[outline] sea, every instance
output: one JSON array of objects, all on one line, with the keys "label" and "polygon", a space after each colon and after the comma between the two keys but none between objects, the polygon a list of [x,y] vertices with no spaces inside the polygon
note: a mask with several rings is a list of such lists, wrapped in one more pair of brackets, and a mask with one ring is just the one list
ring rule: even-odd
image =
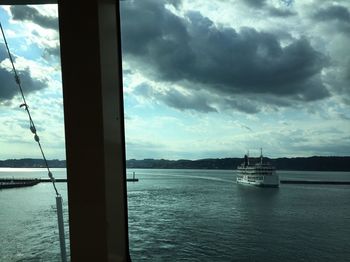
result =
[{"label": "sea", "polygon": [[[350,185],[319,185],[281,184],[279,188],[259,188],[235,184],[236,172],[229,170],[185,170],[153,169],[130,169],[126,171],[131,178],[133,171],[140,182],[131,182],[127,184],[130,254],[133,261],[296,261],[350,261]],[[31,187],[0,190],[0,261],[60,261],[60,254],[54,191],[51,183],[42,183]],[[350,180],[350,172],[327,172],[279,171],[280,179]],[[42,178],[46,176],[45,169],[26,169],[0,168],[0,177]],[[57,183],[57,187],[63,198],[67,252],[69,257],[69,237],[67,187],[65,183]],[[66,178],[66,169],[52,169],[55,178]]]}]

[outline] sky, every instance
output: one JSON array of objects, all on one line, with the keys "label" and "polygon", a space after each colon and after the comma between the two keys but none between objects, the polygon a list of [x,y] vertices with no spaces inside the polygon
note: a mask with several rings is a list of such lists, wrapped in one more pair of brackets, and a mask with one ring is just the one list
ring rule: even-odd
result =
[{"label": "sky", "polygon": [[[190,159],[240,157],[249,151],[252,156],[259,155],[261,147],[267,157],[340,156],[350,155],[350,51],[350,1],[282,0],[125,0],[120,2],[121,7],[124,101],[127,159],[161,158],[168,159]],[[0,6],[0,17],[25,90],[26,97],[48,158],[65,159],[64,138],[64,123],[59,51],[59,37],[57,21],[57,7],[53,5],[40,6]],[[24,110],[18,107],[21,103],[2,40],[0,40],[0,159],[32,157],[40,157],[40,153],[28,128],[29,124]]]}]

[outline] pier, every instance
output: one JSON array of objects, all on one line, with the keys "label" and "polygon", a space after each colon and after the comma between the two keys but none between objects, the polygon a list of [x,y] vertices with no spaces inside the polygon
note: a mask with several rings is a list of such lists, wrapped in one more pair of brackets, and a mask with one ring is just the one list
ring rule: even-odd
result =
[{"label": "pier", "polygon": [[[23,187],[28,187],[36,185],[40,183],[45,183],[50,182],[52,181],[48,178],[29,178],[31,179],[25,178],[0,178],[0,189],[16,188]],[[127,178],[126,181],[129,182],[137,182],[140,180],[134,176],[134,174],[132,178]],[[55,183],[66,183],[68,179],[63,179],[57,178],[59,179],[55,179]]]},{"label": "pier", "polygon": [[350,185],[350,181],[337,181],[319,180],[280,180],[280,183],[283,184],[310,184],[327,185]]},{"label": "pier", "polygon": [[37,179],[0,179],[0,189],[16,188],[33,186],[41,182]]}]

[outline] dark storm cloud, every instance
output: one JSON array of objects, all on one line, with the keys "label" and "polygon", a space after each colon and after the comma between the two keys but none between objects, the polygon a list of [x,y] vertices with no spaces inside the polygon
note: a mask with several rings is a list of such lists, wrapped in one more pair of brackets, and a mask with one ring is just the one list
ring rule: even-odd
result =
[{"label": "dark storm cloud", "polygon": [[[187,63],[187,72],[183,74],[185,77],[208,84],[228,93],[268,93],[278,95],[288,95],[292,96],[297,95],[301,97],[308,92],[307,88],[314,88],[314,84],[320,85],[321,83],[314,80],[313,79],[321,70],[325,63],[325,59],[323,55],[314,50],[306,39],[296,40],[288,46],[282,48],[276,37],[270,33],[259,32],[251,28],[245,28],[238,32],[230,28],[217,28],[211,24],[208,19],[203,17],[198,13],[192,13],[188,15],[191,22],[189,29],[192,36],[190,44],[196,54],[196,61]],[[323,98],[325,93],[323,85],[317,88],[321,88],[320,97],[316,94],[313,97],[314,99]],[[313,100],[309,93],[306,100]],[[189,68],[188,65],[194,65]]]},{"label": "dark storm cloud", "polygon": [[264,6],[266,4],[266,0],[243,0],[242,2],[247,5],[254,7],[260,8]]},{"label": "dark storm cloud", "polygon": [[[6,70],[7,69],[0,68],[0,103],[2,103],[11,100],[15,95],[19,94],[19,90],[17,85],[15,82],[14,78],[13,73]],[[46,87],[46,83],[42,81],[32,78],[28,70],[23,71],[21,70],[22,71],[18,71],[19,76],[25,93],[27,93],[42,89]]]},{"label": "dark storm cloud", "polygon": [[5,45],[2,43],[0,43],[0,62],[6,59],[7,57],[8,59],[8,55]]},{"label": "dark storm cloud", "polygon": [[349,11],[346,7],[338,5],[340,6],[328,6],[330,7],[320,9],[313,14],[313,19],[318,22],[322,22],[333,25],[335,31],[342,32],[346,34],[350,34],[350,13]]},{"label": "dark storm cloud", "polygon": [[171,107],[182,110],[193,110],[204,113],[212,112],[216,112],[217,110],[209,105],[208,106],[206,97],[196,94],[188,94],[186,95],[174,89],[172,89],[161,95],[158,97],[166,104],[170,107]]},{"label": "dark storm cloud", "polygon": [[296,13],[291,11],[292,10],[285,9],[281,9],[273,7],[269,7],[268,10],[269,15],[277,17],[287,17],[296,15]]},{"label": "dark storm cloud", "polygon": [[251,8],[252,7],[266,12],[268,15],[278,17],[287,17],[296,15],[296,13],[288,9],[291,4],[292,6],[293,1],[284,1],[282,0],[281,3],[283,3],[285,8],[277,8],[269,4],[268,4],[266,0],[241,0],[242,3]]},{"label": "dark storm cloud", "polygon": [[58,30],[58,19],[40,14],[35,8],[27,6],[15,5],[10,7],[11,12],[14,20],[25,21],[31,21],[41,26],[42,27],[51,29]]},{"label": "dark storm cloud", "polygon": [[205,95],[201,94],[195,94],[191,93],[187,94],[184,94],[175,89],[164,90],[160,91],[151,87],[151,86],[145,83],[143,83],[135,87],[134,94],[136,94],[146,98],[162,102],[168,106],[181,110],[192,110],[204,113],[213,112],[218,111],[213,107],[208,104],[209,99]]},{"label": "dark storm cloud", "polygon": [[[181,54],[185,50],[190,49],[183,45],[188,42],[188,37],[185,23],[180,19],[164,7],[164,2],[155,0],[147,0],[145,1],[135,1],[121,3],[122,37],[123,51],[137,55],[143,55],[147,53],[154,53],[154,55],[162,55],[159,59],[175,58],[173,57],[180,54],[185,60],[186,54]],[[143,42],[137,42],[141,40]]]},{"label": "dark storm cloud", "polygon": [[[186,85],[194,91],[199,86],[217,94],[227,95],[232,97],[242,94],[251,94],[279,97],[299,102],[319,100],[330,95],[320,79],[320,72],[327,63],[326,57],[312,47],[306,38],[293,40],[288,46],[282,47],[276,35],[266,32],[259,32],[252,28],[242,28],[239,32],[232,28],[217,26],[210,20],[197,12],[188,12],[184,18],[178,17],[164,7],[164,2],[153,0],[143,1],[122,2],[121,7],[123,56],[134,66],[142,66],[142,70],[157,80],[196,83],[195,85]],[[186,107],[180,101],[177,93],[170,94],[174,99],[167,98],[168,104],[182,108]],[[256,112],[257,108],[251,107],[243,111]],[[265,1],[251,1],[251,3],[261,4]],[[235,102],[231,103],[236,107],[243,107]]]},{"label": "dark storm cloud", "polygon": [[[15,95],[19,94],[19,90],[17,85],[15,81],[13,72],[0,67],[0,104],[6,105]],[[17,70],[19,75],[24,92],[27,93],[47,87],[45,82],[32,78],[28,69],[24,70]],[[0,62],[8,58],[8,56],[4,45],[0,43]]]},{"label": "dark storm cloud", "polygon": [[349,10],[345,7],[341,6],[329,6],[329,7],[318,10],[313,16],[316,20],[322,21],[335,20],[342,21],[348,23],[350,23],[350,14]]},{"label": "dark storm cloud", "polygon": [[226,102],[224,106],[229,107],[248,114],[254,114],[259,112],[260,111],[256,104],[250,101],[241,99],[240,100],[230,99],[226,99],[225,102]]},{"label": "dark storm cloud", "polygon": [[53,56],[54,57],[60,57],[60,49],[59,45],[55,45],[57,46],[46,48],[44,49],[43,53],[43,57],[46,58]]}]

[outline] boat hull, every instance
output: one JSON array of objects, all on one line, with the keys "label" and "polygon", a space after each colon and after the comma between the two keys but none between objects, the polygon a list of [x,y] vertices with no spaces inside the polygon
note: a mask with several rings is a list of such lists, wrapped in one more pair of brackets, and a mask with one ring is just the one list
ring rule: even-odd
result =
[{"label": "boat hull", "polygon": [[236,180],[237,184],[248,185],[259,187],[279,187],[279,179],[278,175],[260,176],[255,176],[257,175],[252,176],[246,175],[238,175]]}]

